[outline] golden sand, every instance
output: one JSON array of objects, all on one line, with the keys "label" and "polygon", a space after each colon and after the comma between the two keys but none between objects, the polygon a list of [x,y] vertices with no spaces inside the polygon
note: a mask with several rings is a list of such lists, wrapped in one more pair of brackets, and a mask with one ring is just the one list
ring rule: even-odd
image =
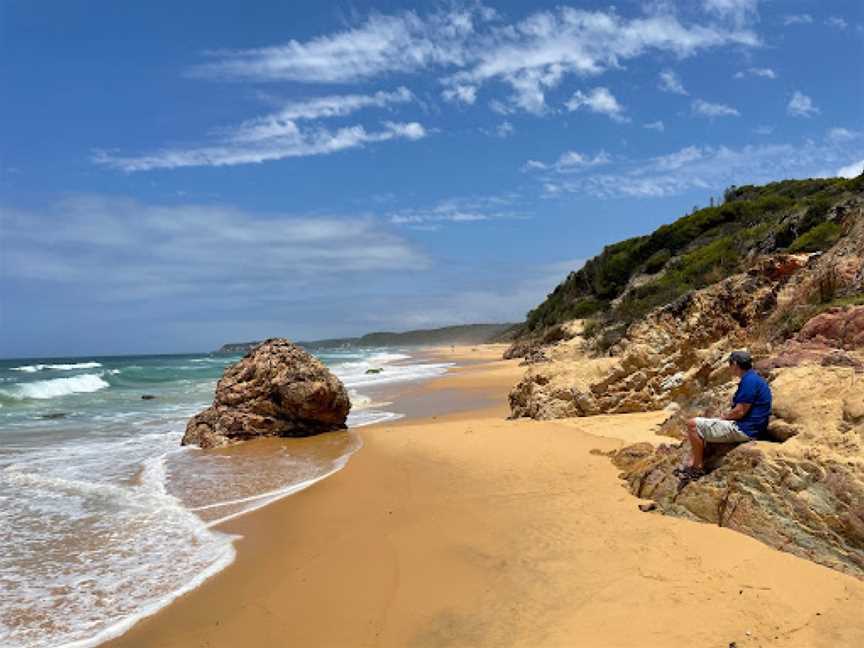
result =
[{"label": "golden sand", "polygon": [[446,409],[446,394],[469,394],[481,408],[430,418],[415,418],[361,429],[365,445],[341,472],[302,492],[222,526],[224,531],[241,535],[236,563],[109,645],[131,647],[506,646],[657,647],[799,646],[808,648],[864,646],[864,582],[773,549],[730,530],[639,511],[608,458],[599,453],[649,438],[663,414],[635,414],[549,422],[506,420],[506,392],[522,372],[514,362],[495,361],[501,350],[470,347],[440,352],[466,365],[413,391],[415,399],[430,398]]}]

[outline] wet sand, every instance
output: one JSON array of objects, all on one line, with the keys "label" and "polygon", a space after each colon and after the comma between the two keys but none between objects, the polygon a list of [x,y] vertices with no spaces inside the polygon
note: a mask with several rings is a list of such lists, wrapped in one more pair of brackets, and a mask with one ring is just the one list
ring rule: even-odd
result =
[{"label": "wet sand", "polygon": [[[500,350],[443,349],[441,353],[466,365],[437,380],[405,389],[395,403],[410,411],[412,398],[425,404],[407,419],[359,430],[365,445],[342,471],[304,491],[223,525],[222,530],[244,536],[237,544],[238,557],[230,567],[108,645],[129,647],[344,646],[538,646],[622,647],[715,646],[851,647],[864,645],[864,582],[778,551],[730,530],[639,511],[604,452],[634,441],[653,439],[652,429],[664,416],[654,413],[547,422],[505,420],[507,391],[523,372],[515,363],[492,360]],[[460,412],[445,414],[456,393]]]}]

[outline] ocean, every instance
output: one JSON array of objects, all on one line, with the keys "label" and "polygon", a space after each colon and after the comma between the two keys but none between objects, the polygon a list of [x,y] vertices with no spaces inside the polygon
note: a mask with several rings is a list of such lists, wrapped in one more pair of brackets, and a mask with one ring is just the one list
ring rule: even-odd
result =
[{"label": "ocean", "polygon": [[[179,447],[187,419],[211,403],[215,386],[225,367],[241,356],[194,354],[176,355],[0,360],[0,645],[5,647],[92,646],[120,633],[233,562],[235,538],[215,530],[213,526],[302,489],[339,470],[362,443],[351,430],[302,439],[283,440],[256,452],[256,444],[215,451]],[[373,402],[363,391],[379,392],[382,385],[427,379],[445,373],[448,364],[418,361],[400,349],[355,349],[316,353],[348,387],[352,402],[350,428],[399,418],[386,404]],[[384,368],[381,373],[367,374],[369,368]]]}]

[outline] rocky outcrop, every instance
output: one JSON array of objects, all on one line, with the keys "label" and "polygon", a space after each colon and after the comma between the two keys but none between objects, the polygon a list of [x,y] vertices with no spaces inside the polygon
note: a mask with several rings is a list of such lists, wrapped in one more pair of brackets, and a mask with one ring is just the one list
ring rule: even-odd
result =
[{"label": "rocky outcrop", "polygon": [[802,342],[815,342],[831,347],[835,347],[843,349],[852,349],[864,346],[864,306],[854,308],[835,308],[814,317],[807,322],[798,334],[797,339]]},{"label": "rocky outcrop", "polygon": [[264,341],[238,362],[227,369],[217,385],[215,397],[212,405],[189,421],[182,441],[183,445],[195,444],[203,448],[218,447],[260,436],[307,436],[345,428],[350,406],[349,396],[343,384],[319,360],[288,340],[276,338]]},{"label": "rocky outcrop", "polygon": [[[686,443],[660,445],[640,444],[620,450],[613,458],[633,494],[655,501],[663,512],[735,529],[776,547],[859,577],[864,577],[864,393],[862,379],[853,369],[806,365],[776,370],[771,377],[775,396],[774,417],[771,428],[773,439],[784,443],[760,441],[737,446],[718,446],[705,464],[709,474],[695,481],[681,482],[672,471],[684,461],[688,450]],[[690,413],[683,410],[666,424],[668,434],[682,433],[684,420]]]},{"label": "rocky outcrop", "polygon": [[562,368],[552,363],[527,373],[510,393],[511,415],[541,418],[655,410],[729,379],[726,361],[730,349],[749,346],[751,332],[775,308],[777,295],[787,281],[807,264],[809,255],[776,255],[760,259],[748,272],[731,277],[708,288],[690,293],[677,301],[653,312],[629,328],[623,340],[611,349],[612,361],[605,363],[609,371],[587,384],[564,384],[555,378]]}]

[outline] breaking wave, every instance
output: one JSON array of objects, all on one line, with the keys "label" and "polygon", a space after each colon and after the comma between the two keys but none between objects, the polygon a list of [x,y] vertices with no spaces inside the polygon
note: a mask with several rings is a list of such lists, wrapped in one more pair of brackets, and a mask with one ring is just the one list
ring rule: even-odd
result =
[{"label": "breaking wave", "polygon": [[40,400],[56,398],[78,393],[91,393],[110,387],[109,383],[100,376],[95,374],[84,374],[70,377],[36,381],[24,383],[16,383],[6,388],[0,389],[0,395],[16,400],[24,400],[33,399]]}]

